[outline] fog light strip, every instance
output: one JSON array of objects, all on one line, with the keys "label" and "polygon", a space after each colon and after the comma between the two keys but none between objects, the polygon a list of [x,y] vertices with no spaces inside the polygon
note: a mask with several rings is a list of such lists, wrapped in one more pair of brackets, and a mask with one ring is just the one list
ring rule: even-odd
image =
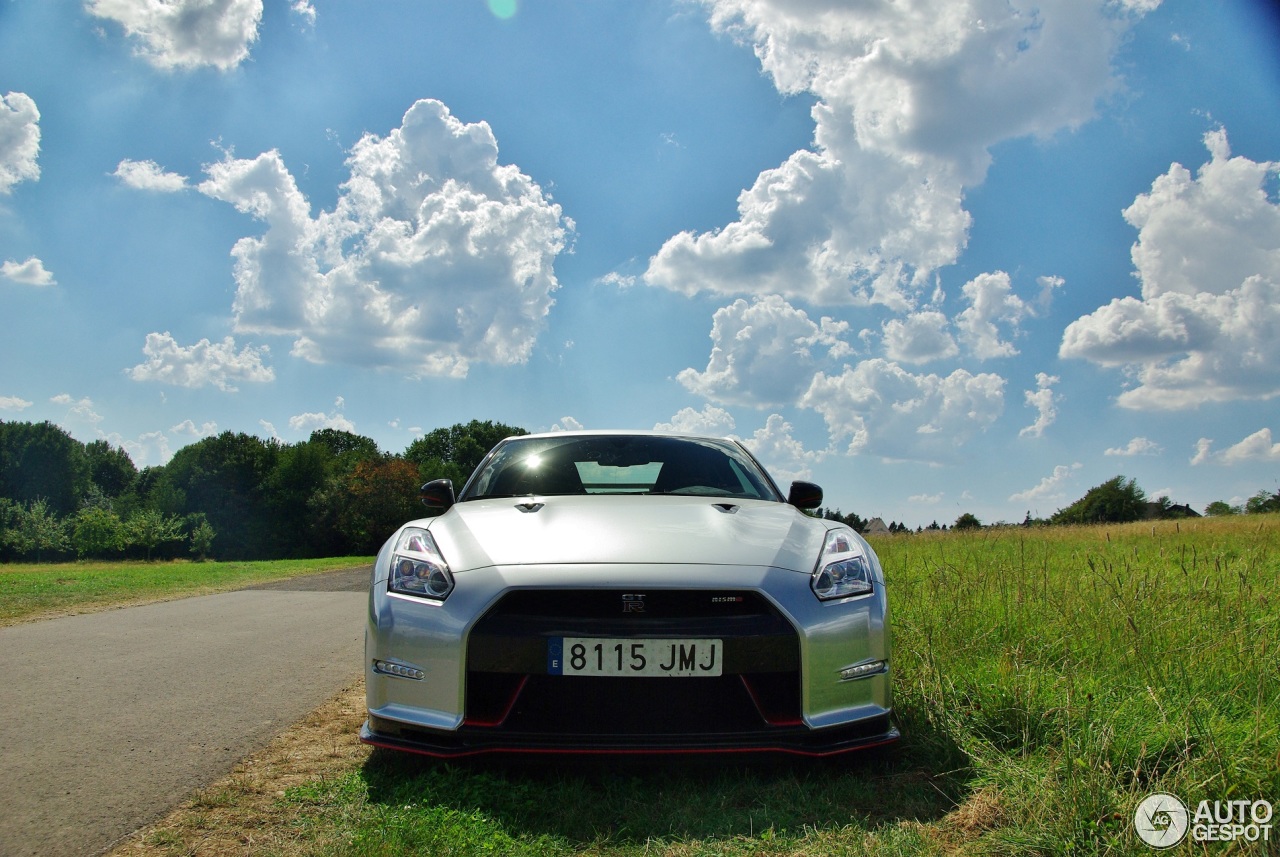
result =
[{"label": "fog light strip", "polygon": [[839,671],[839,681],[847,681],[860,679],[887,672],[887,662],[878,660],[846,667]]},{"label": "fog light strip", "polygon": [[390,661],[378,660],[374,660],[373,664],[375,671],[389,675],[417,680],[424,680],[425,674],[422,670],[410,665],[402,664]]}]

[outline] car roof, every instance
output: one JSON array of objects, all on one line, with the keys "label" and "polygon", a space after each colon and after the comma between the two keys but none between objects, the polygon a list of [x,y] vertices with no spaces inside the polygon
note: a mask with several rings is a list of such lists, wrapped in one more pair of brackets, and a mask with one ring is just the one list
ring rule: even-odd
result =
[{"label": "car roof", "polygon": [[585,437],[633,436],[640,437],[653,437],[692,440],[706,440],[735,442],[735,439],[723,436],[708,435],[686,432],[674,432],[654,430],[625,430],[611,429],[609,430],[586,430],[554,431],[510,436],[504,440]]}]

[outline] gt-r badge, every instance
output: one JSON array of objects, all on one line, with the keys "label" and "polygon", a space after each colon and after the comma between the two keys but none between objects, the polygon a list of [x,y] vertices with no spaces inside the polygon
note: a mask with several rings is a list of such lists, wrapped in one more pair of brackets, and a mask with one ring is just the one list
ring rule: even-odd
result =
[{"label": "gt-r badge", "polygon": [[622,594],[622,613],[645,613],[645,594]]}]

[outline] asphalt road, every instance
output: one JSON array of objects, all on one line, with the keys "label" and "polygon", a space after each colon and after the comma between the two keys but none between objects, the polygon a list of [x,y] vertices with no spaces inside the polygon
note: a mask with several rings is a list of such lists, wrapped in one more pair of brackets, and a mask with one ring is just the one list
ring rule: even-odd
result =
[{"label": "asphalt road", "polygon": [[0,857],[89,857],[103,852],[140,827],[165,815],[192,791],[228,773],[235,763],[360,676],[368,569],[317,575],[244,590],[0,628]]}]

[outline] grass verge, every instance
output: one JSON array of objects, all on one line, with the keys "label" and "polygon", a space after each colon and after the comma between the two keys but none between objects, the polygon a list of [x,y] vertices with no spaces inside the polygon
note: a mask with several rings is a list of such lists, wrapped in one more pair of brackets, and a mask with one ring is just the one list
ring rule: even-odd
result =
[{"label": "grass verge", "polygon": [[298,576],[371,565],[372,557],[243,562],[93,562],[46,564],[0,564],[0,627],[20,622],[95,611],[108,608],[221,592]]},{"label": "grass verge", "polygon": [[[904,739],[898,748],[837,763],[724,768],[663,761],[647,766],[445,765],[364,749],[353,738],[364,712],[358,685],[157,826],[141,832],[115,855],[598,855],[606,857],[649,855],[1151,855],[1132,829],[1134,808],[1153,791],[1171,792],[1192,806],[1201,800],[1280,799],[1280,516],[1250,517],[1195,522],[1041,530],[1014,529],[888,537],[875,542],[892,586],[896,704]],[[1165,854],[1264,854],[1277,843],[1194,843],[1189,839]]]}]

